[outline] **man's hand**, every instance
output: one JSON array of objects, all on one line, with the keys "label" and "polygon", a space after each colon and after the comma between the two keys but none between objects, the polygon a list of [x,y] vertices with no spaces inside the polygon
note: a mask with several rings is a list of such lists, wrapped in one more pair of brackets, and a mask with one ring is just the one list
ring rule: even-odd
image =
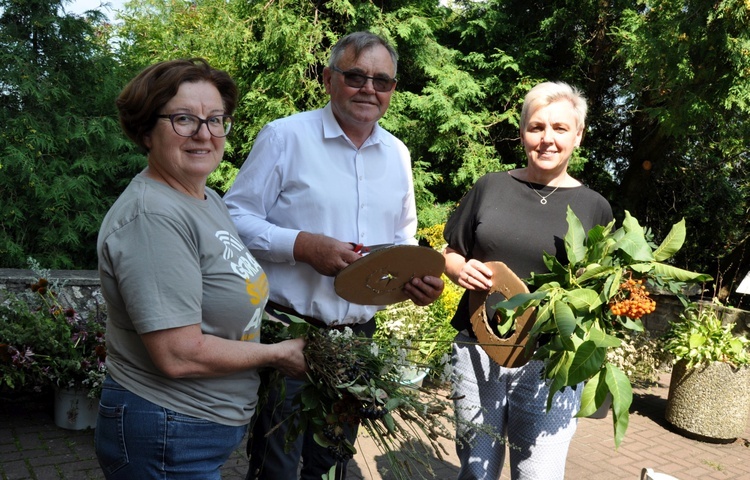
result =
[{"label": "man's hand", "polygon": [[355,252],[351,243],[347,242],[343,242],[327,236],[305,232],[300,232],[295,240],[294,249],[294,254],[295,260],[309,264],[319,273],[326,276],[334,276],[350,264],[360,258],[360,254]]},{"label": "man's hand", "polygon": [[441,278],[432,276],[427,276],[420,278],[415,278],[405,284],[403,288],[408,297],[417,305],[421,306],[425,306],[433,302],[442,294],[444,287],[444,283]]}]

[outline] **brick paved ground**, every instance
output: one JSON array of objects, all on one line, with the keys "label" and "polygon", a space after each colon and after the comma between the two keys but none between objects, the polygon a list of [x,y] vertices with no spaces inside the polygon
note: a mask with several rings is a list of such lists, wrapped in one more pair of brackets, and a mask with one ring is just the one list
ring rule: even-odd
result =
[{"label": "brick paved ground", "polygon": [[[570,480],[638,480],[642,467],[652,467],[655,471],[669,474],[681,480],[750,480],[750,424],[740,439],[730,444],[711,444],[690,439],[670,431],[664,419],[669,376],[665,374],[657,386],[635,391],[628,432],[619,450],[613,448],[611,416],[603,420],[584,419],[580,423],[569,453],[565,477]],[[53,424],[51,405],[42,404],[0,405],[0,480],[103,480],[93,452],[93,431],[64,431]],[[393,480],[386,472],[387,463],[366,435],[360,435],[357,454],[350,465],[349,478],[353,480]],[[450,443],[445,461],[433,460],[433,474],[422,474],[424,478],[447,480],[455,478],[458,465]],[[224,480],[243,480],[247,464],[241,450],[234,453],[222,470]],[[420,478],[420,472],[414,472],[413,480]],[[506,480],[510,477],[505,471],[501,479]]]}]

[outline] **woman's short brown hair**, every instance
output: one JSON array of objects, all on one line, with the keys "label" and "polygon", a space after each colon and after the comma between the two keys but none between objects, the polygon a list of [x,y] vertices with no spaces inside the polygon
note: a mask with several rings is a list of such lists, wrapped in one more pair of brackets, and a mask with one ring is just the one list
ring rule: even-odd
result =
[{"label": "woman's short brown hair", "polygon": [[144,69],[126,85],[116,100],[121,126],[126,135],[145,151],[144,136],[152,130],[157,120],[157,116],[164,105],[177,94],[178,89],[183,83],[205,81],[214,85],[220,93],[226,114],[230,115],[234,112],[238,99],[238,91],[235,83],[226,72],[213,68],[203,58],[192,58],[159,62]]}]

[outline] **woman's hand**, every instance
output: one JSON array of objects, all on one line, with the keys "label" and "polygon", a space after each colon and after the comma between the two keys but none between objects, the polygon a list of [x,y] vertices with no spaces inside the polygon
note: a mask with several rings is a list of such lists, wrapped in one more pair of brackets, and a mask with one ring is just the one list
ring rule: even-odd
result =
[{"label": "woman's hand", "polygon": [[443,255],[446,261],[446,275],[456,284],[468,290],[489,290],[492,286],[492,271],[481,262],[475,259],[470,259],[467,261],[465,257],[452,248],[447,247]]},{"label": "woman's hand", "polygon": [[280,371],[284,375],[297,379],[303,379],[308,369],[307,363],[303,352],[306,342],[303,338],[298,338],[280,342],[274,345],[277,349],[280,356],[274,367]]}]

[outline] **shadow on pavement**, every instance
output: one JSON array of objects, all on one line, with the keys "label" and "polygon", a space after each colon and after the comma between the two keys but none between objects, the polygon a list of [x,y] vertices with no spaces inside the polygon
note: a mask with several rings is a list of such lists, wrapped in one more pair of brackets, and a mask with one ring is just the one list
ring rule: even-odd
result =
[{"label": "shadow on pavement", "polygon": [[[445,479],[457,477],[458,468],[454,465],[436,457],[429,445],[421,441],[414,440],[407,443],[401,451],[393,452],[391,456],[380,454],[374,457],[375,464],[374,469],[379,472],[382,480],[399,480],[408,479],[412,480],[425,479]],[[449,452],[441,452],[447,457]]]}]

